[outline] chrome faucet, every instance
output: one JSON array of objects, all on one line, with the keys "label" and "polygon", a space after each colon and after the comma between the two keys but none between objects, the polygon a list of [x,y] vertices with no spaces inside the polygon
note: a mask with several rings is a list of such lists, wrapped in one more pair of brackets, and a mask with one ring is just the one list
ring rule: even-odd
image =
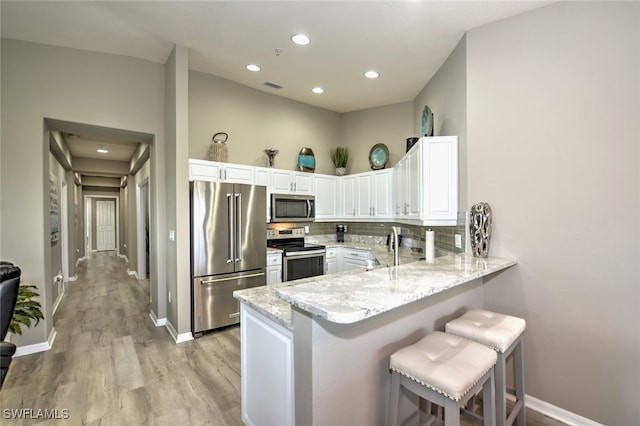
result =
[{"label": "chrome faucet", "polygon": [[393,238],[391,244],[393,245],[394,255],[394,266],[400,265],[399,264],[399,243],[398,230],[396,226],[392,226],[392,232]]}]

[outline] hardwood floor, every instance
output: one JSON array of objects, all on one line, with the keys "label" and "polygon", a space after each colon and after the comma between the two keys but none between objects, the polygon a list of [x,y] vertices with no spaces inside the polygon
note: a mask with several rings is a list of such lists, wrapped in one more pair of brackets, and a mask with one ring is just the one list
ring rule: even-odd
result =
[{"label": "hardwood floor", "polygon": [[[239,327],[235,326],[177,345],[164,327],[155,327],[149,316],[149,280],[138,281],[126,273],[126,263],[112,252],[93,253],[90,258],[80,264],[77,281],[67,284],[66,292],[55,316],[56,339],[50,351],[14,358],[0,395],[0,424],[52,424],[52,420],[44,420],[37,410],[48,410],[59,418],[57,422],[72,425],[136,425],[140,424],[167,425],[203,425],[230,426],[242,424],[240,406],[240,344]],[[529,410],[527,425],[563,425]],[[28,419],[13,419],[10,414],[17,409]]]}]

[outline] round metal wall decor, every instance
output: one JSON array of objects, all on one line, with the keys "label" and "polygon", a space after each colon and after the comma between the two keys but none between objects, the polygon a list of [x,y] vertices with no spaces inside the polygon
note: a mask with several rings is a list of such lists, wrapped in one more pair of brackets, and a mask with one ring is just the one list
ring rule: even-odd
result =
[{"label": "round metal wall decor", "polygon": [[488,257],[492,228],[492,213],[491,208],[488,203],[484,202],[475,203],[471,208],[469,225],[471,248],[474,257]]}]

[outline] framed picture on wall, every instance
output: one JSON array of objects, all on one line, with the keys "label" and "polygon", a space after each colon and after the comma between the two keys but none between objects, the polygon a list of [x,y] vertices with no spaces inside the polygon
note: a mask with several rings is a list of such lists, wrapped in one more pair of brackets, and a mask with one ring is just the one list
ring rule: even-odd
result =
[{"label": "framed picture on wall", "polygon": [[59,240],[60,225],[59,220],[59,197],[57,183],[54,175],[50,175],[50,228],[51,242],[54,243]]}]

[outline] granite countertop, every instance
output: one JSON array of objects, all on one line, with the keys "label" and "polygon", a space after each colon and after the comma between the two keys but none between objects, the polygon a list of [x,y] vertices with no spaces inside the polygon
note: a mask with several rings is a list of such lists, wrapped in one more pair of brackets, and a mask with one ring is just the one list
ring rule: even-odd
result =
[{"label": "granite countertop", "polygon": [[447,253],[430,261],[418,260],[424,254],[412,252],[410,248],[402,247],[400,251],[400,266],[385,267],[393,262],[393,252],[387,252],[386,247],[378,244],[358,243],[326,243],[327,247],[335,247],[358,248],[372,251],[381,264],[371,271],[351,271],[314,277],[244,290],[234,291],[234,297],[252,307],[281,326],[292,330],[291,305],[333,322],[348,324],[363,320],[509,267],[517,263],[516,259],[497,258],[491,257],[482,259],[462,254],[455,254],[441,251],[439,254]]},{"label": "granite countertop", "polygon": [[464,254],[458,255],[452,253],[427,261],[419,261],[364,272],[328,275],[313,278],[304,283],[276,290],[276,295],[283,300],[300,309],[335,323],[349,324],[364,320],[484,276],[517,264],[517,259],[495,258],[475,258]]}]

